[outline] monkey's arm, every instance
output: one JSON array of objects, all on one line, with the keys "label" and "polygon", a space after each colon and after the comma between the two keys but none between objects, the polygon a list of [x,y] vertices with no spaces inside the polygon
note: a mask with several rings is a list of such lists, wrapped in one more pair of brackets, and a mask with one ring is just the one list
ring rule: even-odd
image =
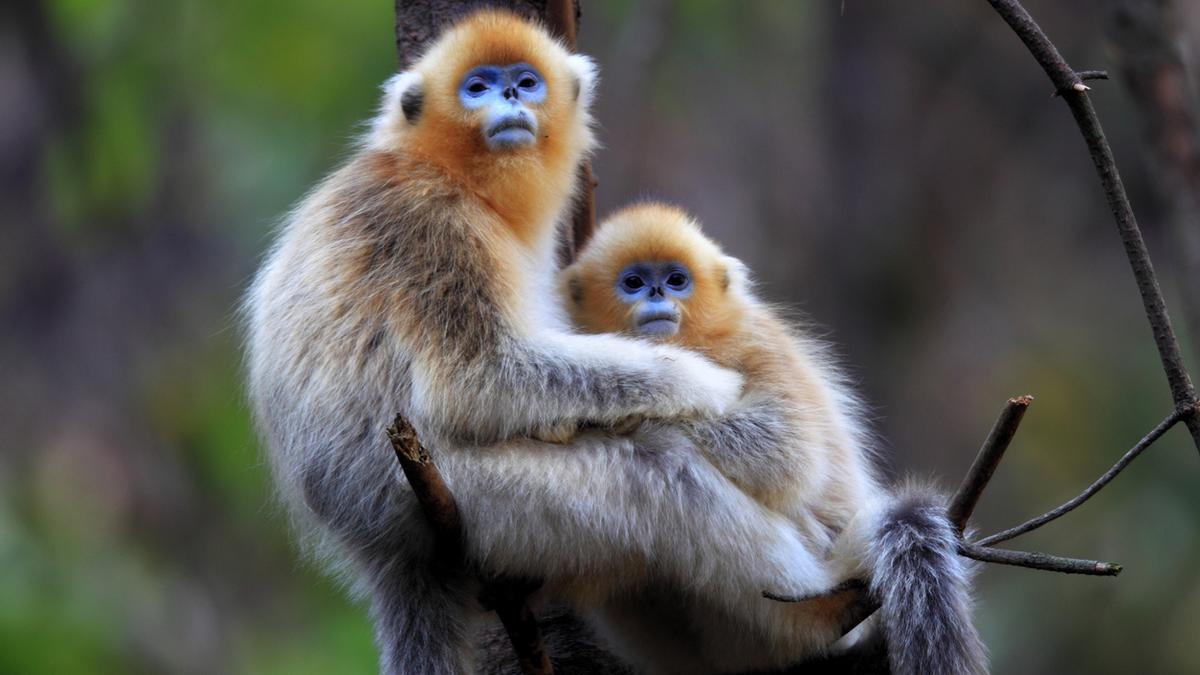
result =
[{"label": "monkey's arm", "polygon": [[412,399],[416,416],[427,428],[450,437],[484,441],[514,437],[559,428],[565,423],[590,422],[608,425],[630,417],[657,418],[700,417],[721,413],[737,399],[742,383],[741,376],[687,351],[609,335],[580,335],[545,331],[535,338],[508,337],[472,361],[447,360],[446,354],[429,351],[414,358]]},{"label": "monkey's arm", "polygon": [[688,420],[682,424],[683,428],[721,473],[752,493],[757,493],[794,483],[796,479],[794,471],[799,470],[801,432],[792,421],[798,414],[793,405],[783,399],[758,395],[749,395],[724,415],[718,417]]}]

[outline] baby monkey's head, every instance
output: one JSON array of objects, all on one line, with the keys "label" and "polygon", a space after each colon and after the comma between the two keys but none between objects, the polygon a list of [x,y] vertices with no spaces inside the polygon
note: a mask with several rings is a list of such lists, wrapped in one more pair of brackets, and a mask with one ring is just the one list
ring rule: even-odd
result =
[{"label": "baby monkey's head", "polygon": [[591,332],[617,332],[671,341],[698,348],[735,330],[744,305],[745,275],[742,263],[723,253],[717,244],[703,234],[695,221],[679,208],[659,203],[644,203],[626,207],[602,222],[575,262],[562,272],[572,318],[579,327]]}]

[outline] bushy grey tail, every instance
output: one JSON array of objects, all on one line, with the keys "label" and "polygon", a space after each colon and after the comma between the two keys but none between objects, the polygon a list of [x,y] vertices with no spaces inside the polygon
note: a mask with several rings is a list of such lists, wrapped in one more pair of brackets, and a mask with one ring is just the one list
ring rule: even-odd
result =
[{"label": "bushy grey tail", "polygon": [[946,515],[943,500],[931,493],[911,489],[902,492],[882,515],[877,532],[868,549],[872,591],[881,603],[880,618],[892,675],[975,675],[987,672],[986,651],[971,621],[970,568],[957,553],[956,534]]}]

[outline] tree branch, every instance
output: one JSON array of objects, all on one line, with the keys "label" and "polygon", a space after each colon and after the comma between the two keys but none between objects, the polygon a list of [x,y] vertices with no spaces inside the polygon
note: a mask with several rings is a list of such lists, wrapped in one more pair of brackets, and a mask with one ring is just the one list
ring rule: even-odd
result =
[{"label": "tree branch", "polygon": [[1181,34],[1178,3],[1173,0],[1108,0],[1105,24],[1113,56],[1131,98],[1141,113],[1153,188],[1171,226],[1170,253],[1176,261],[1178,278],[1184,280],[1179,298],[1184,323],[1190,327],[1193,359],[1200,353],[1200,294],[1188,291],[1187,281],[1200,280],[1200,120],[1200,110],[1194,85],[1195,68],[1183,50],[1185,36]]},{"label": "tree branch", "polygon": [[461,568],[463,563],[462,542],[462,525],[456,502],[429,454],[420,443],[412,426],[402,417],[398,415],[391,426],[386,431],[400,465],[422,509],[434,532],[436,557],[441,564],[454,568]]},{"label": "tree branch", "polygon": [[1097,171],[1135,277],[1164,371],[1169,383],[1176,410],[1180,411],[1196,446],[1200,452],[1200,415],[1195,407],[1196,393],[1183,361],[1179,344],[1172,327],[1158,281],[1141,233],[1132,210],[1111,150],[1080,75],[1071,68],[1018,0],[987,0],[1010,26],[1041,66],[1069,106],[1073,116],[1086,142]]},{"label": "tree branch", "polygon": [[1099,561],[1067,558],[1034,552],[1024,552],[986,547],[966,542],[959,542],[959,554],[978,561],[1024,567],[1028,568],[1072,574],[1080,574],[1102,576],[1116,576],[1123,570],[1121,565]]},{"label": "tree branch", "polygon": [[989,546],[1012,539],[1018,536],[1034,530],[1072,511],[1097,493],[1112,480],[1146,449],[1180,420],[1182,416],[1178,410],[1168,416],[1119,459],[1117,463],[1079,495],[1058,507],[1044,514],[1019,525],[979,540],[975,543],[981,546]]},{"label": "tree branch", "polygon": [[1009,400],[959,487],[948,508],[949,518],[961,536],[977,504],[1016,432],[1025,413],[1034,397],[1026,395]]},{"label": "tree branch", "polygon": [[[960,540],[958,553],[976,560],[1068,573],[1115,576],[1122,567],[1111,563],[992,548],[986,544],[998,543],[1037,528],[1073,510],[1102,489],[1148,447],[1179,421],[1184,421],[1200,451],[1200,403],[1183,361],[1153,266],[1121,180],[1116,164],[1083,82],[1088,79],[1108,79],[1103,71],[1073,71],[1018,0],[988,0],[1033,55],[1055,86],[1055,92],[1067,101],[1093,160],[1138,286],[1143,305],[1170,388],[1176,409],[1079,496],[1041,516],[976,543]],[[1021,421],[1030,399],[1023,397],[1009,401],[948,508],[948,516],[961,534]],[[841,592],[853,595],[844,614],[847,632],[878,607],[860,580],[853,580],[817,597],[831,597]],[[781,598],[774,599],[803,601],[815,598]]]}]

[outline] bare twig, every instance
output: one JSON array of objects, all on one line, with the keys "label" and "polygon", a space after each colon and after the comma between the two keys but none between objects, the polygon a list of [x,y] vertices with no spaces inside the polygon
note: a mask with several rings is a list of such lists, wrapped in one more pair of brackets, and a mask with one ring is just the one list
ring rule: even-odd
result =
[{"label": "bare twig", "polygon": [[1128,451],[1104,474],[1079,495],[1058,507],[1044,514],[1019,525],[979,540],[975,543],[981,546],[989,546],[1012,539],[1018,536],[1037,529],[1075,509],[1097,493],[1112,480],[1146,449],[1180,420],[1182,416],[1179,411],[1175,411],[1161,422],[1132,448]]},{"label": "bare twig", "polygon": [[[1121,565],[1100,561],[1066,558],[1038,552],[1023,552],[992,548],[986,545],[1001,540],[989,538],[975,544],[962,539],[963,530],[1017,430],[1025,412],[1032,401],[1033,396],[1021,396],[1009,399],[947,509],[947,515],[959,533],[958,549],[959,555],[984,562],[1011,565],[1046,571],[1115,577],[1121,570]],[[879,601],[869,592],[869,584],[861,579],[850,579],[822,593],[790,596],[763,591],[764,598],[784,602],[841,602],[843,636],[879,609]],[[1073,509],[1107,484],[1138,454],[1183,417],[1177,410],[1161,423],[1113,468],[1078,498],[1052,513],[1013,529],[1026,528],[1033,529]]]},{"label": "bare twig", "polygon": [[959,542],[959,554],[978,561],[1024,567],[1028,568],[1072,574],[1080,574],[1102,576],[1117,576],[1123,568],[1117,564],[1099,561],[1065,558],[1042,553],[1014,551],[987,547],[965,542]]},{"label": "bare twig", "polygon": [[401,467],[434,533],[436,555],[440,562],[455,567],[460,567],[463,559],[462,548],[462,525],[455,500],[430,456],[420,443],[412,426],[402,416],[397,416],[392,426],[387,429],[388,436]]},{"label": "bare twig", "polygon": [[[1109,74],[1103,70],[1089,70],[1085,71],[1077,71],[1076,74],[1081,82],[1072,85],[1071,89],[1075,91],[1086,91],[1091,89],[1082,83],[1082,81],[1093,80],[1098,79],[1105,80],[1109,79]],[[1065,90],[1055,90],[1051,97],[1057,97],[1062,95]]]},{"label": "bare twig", "polygon": [[1009,399],[1005,407],[982,446],[975,460],[961,483],[948,508],[948,516],[961,536],[978,502],[1016,432],[1025,413],[1034,397],[1026,395]]},{"label": "bare twig", "polygon": [[1175,407],[1181,412],[1198,451],[1200,451],[1200,415],[1195,409],[1196,393],[1183,362],[1180,347],[1171,324],[1155,272],[1120,177],[1112,152],[1086,90],[1074,86],[1083,84],[1080,75],[1071,68],[1018,0],[987,0],[1015,32],[1041,66],[1066,101],[1085,140],[1097,171],[1135,277],[1164,371],[1169,382]]}]

